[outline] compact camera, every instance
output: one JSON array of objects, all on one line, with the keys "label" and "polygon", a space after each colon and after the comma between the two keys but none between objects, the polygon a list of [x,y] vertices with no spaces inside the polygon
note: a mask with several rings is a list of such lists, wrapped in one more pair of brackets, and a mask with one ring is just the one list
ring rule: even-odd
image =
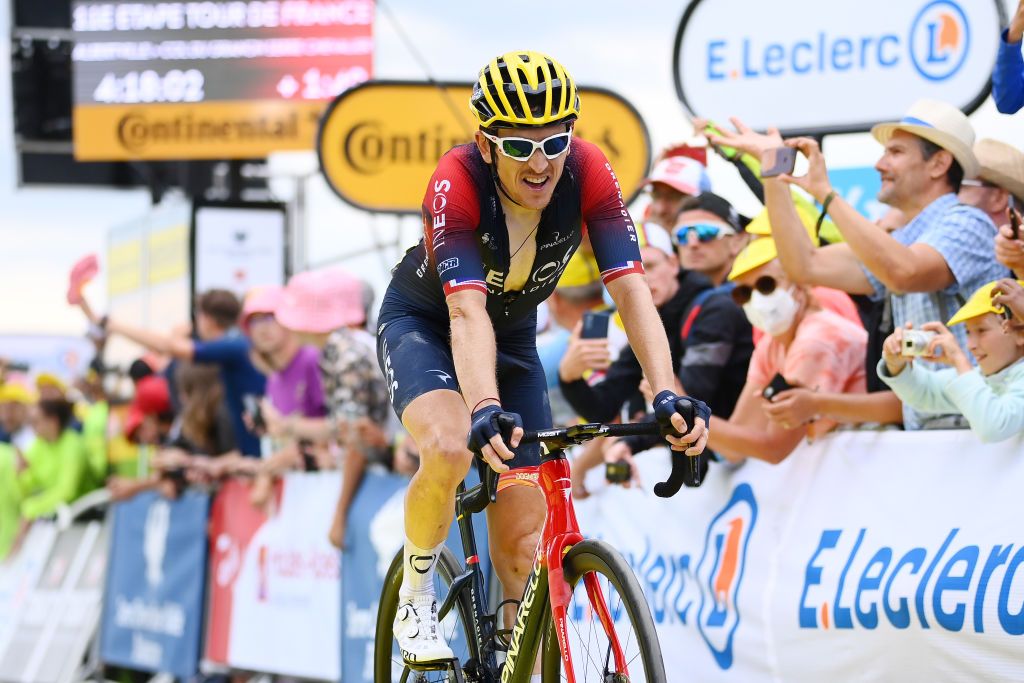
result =
[{"label": "compact camera", "polygon": [[907,357],[917,357],[926,355],[929,344],[936,336],[935,332],[919,330],[906,330],[903,334],[903,340],[901,350],[901,355]]}]

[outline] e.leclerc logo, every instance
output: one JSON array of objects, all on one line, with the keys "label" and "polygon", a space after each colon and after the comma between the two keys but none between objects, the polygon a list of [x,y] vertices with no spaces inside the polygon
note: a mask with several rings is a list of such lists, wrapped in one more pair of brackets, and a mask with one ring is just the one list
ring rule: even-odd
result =
[{"label": "e.leclerc logo", "polygon": [[922,77],[933,82],[945,81],[957,73],[965,62],[970,44],[970,26],[964,10],[954,0],[933,0],[919,9],[905,37],[892,32],[858,35],[840,35],[821,30],[796,41],[762,43],[751,37],[736,39],[714,39],[707,42],[707,80],[712,81],[782,77],[795,75],[836,73],[898,68],[907,59]]},{"label": "e.leclerc logo", "polygon": [[1024,634],[1024,615],[1017,578],[1024,560],[1024,547],[1014,548],[1015,543],[979,545],[958,537],[961,530],[953,527],[940,542],[941,535],[914,547],[894,547],[873,542],[867,530],[824,529],[806,565],[797,616],[800,629],[876,629],[885,626],[900,630],[916,627],[927,630],[934,626],[953,632]]},{"label": "e.leclerc logo", "polygon": [[[724,671],[733,665],[733,639],[741,621],[738,604],[745,568],[748,544],[759,511],[751,486],[744,483],[736,487],[727,503],[709,523],[699,560],[694,563],[695,554],[655,552],[648,536],[641,554],[624,553],[640,582],[658,627],[694,624],[717,664]],[[570,613],[570,618],[579,621],[585,618],[582,607],[587,602],[585,598],[577,604],[576,613]]]},{"label": "e.leclerc logo", "polygon": [[934,81],[941,81],[947,79],[959,70],[967,56],[970,43],[970,28],[966,15],[958,4],[950,0],[934,0],[922,8],[915,18],[910,31],[910,55],[916,70],[925,78]]},{"label": "e.leclerc logo", "polygon": [[740,484],[733,492],[732,497],[720,513],[709,524],[702,556],[697,565],[696,573],[701,595],[697,621],[698,630],[711,651],[718,665],[723,669],[729,669],[733,662],[733,639],[740,622],[738,599],[744,573],[747,548],[757,517],[757,507],[752,488],[747,484]]}]

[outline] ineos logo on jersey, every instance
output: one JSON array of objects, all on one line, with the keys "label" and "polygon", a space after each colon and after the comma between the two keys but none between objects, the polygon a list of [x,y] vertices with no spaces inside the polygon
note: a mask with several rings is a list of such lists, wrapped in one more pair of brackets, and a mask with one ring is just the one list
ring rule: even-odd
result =
[{"label": "ineos logo on jersey", "polygon": [[433,214],[432,223],[428,226],[432,228],[431,241],[431,245],[432,249],[436,249],[444,244],[444,237],[446,230],[446,215],[444,211],[447,205],[447,197],[445,193],[449,191],[451,187],[451,182],[445,178],[434,183],[433,189],[435,193],[433,198],[431,207]]},{"label": "ineos logo on jersey", "polygon": [[441,275],[447,271],[457,267],[459,264],[459,260],[456,256],[445,260],[439,263],[437,267],[438,275]]},{"label": "ineos logo on jersey", "polygon": [[556,275],[560,275],[567,265],[572,255],[574,249],[570,247],[560,261],[552,261],[544,264],[537,268],[530,277],[531,281],[538,283],[544,283]]}]

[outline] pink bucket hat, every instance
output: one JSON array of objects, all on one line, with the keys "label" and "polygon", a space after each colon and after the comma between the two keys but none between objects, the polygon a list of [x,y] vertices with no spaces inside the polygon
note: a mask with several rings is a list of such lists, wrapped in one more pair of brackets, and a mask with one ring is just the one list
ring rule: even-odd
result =
[{"label": "pink bucket hat", "polygon": [[296,274],[290,280],[275,314],[278,322],[285,327],[299,332],[316,333],[328,333],[345,326],[363,323],[366,318],[363,302],[363,285],[360,280],[340,268],[333,267]]},{"label": "pink bucket hat", "polygon": [[253,288],[246,297],[240,318],[240,327],[245,334],[249,334],[249,320],[251,316],[258,314],[275,314],[284,297],[284,287],[275,285]]}]

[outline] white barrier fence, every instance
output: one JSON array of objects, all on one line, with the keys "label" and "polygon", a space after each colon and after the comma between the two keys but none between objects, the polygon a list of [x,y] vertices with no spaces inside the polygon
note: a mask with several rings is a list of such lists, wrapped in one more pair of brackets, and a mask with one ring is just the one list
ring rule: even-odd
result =
[{"label": "white barrier fence", "polygon": [[[931,681],[1024,680],[1024,527],[1019,518],[1021,491],[1024,487],[1024,440],[984,446],[965,431],[948,432],[845,432],[802,447],[777,467],[752,460],[731,472],[715,465],[705,485],[664,501],[647,492],[609,487],[576,504],[583,529],[614,544],[630,559],[650,600],[657,624],[670,680],[729,681]],[[667,454],[655,451],[638,458],[647,487],[665,473]]]},{"label": "white barrier fence", "polygon": [[[665,474],[669,457],[661,450],[637,458],[648,491],[603,486],[600,471],[592,472],[592,497],[576,502],[584,532],[611,542],[626,555],[640,579],[656,620],[670,681],[867,681],[1024,681],[1024,526],[1017,518],[1019,492],[1024,488],[1024,440],[982,446],[966,431],[914,433],[840,433],[799,449],[778,467],[752,461],[735,470],[716,464],[701,489],[685,489],[670,501],[654,497],[648,488]],[[224,504],[237,497],[227,518],[213,514],[212,593],[233,585],[229,610],[208,614],[204,650],[207,657],[230,665],[334,679],[342,650],[341,681],[363,680],[373,628],[356,628],[349,618],[371,619],[380,579],[375,567],[390,558],[393,548],[376,547],[401,529],[400,515],[401,480],[370,474],[349,518],[355,523],[341,581],[322,540],[337,490],[337,477],[289,476],[271,519],[251,511],[244,489],[222,491]],[[52,524],[36,524],[16,556],[0,567],[0,681],[70,681],[98,617],[107,532],[95,522],[58,535]],[[237,638],[260,625],[259,656],[244,655]],[[304,625],[316,628],[316,653],[294,642]],[[222,540],[224,520],[232,520],[246,551]],[[243,570],[230,575],[255,579],[216,586],[229,564]],[[321,583],[300,589],[295,579],[312,571]],[[164,571],[171,571],[175,553],[163,553]],[[301,651],[303,672],[294,656]]]}]

